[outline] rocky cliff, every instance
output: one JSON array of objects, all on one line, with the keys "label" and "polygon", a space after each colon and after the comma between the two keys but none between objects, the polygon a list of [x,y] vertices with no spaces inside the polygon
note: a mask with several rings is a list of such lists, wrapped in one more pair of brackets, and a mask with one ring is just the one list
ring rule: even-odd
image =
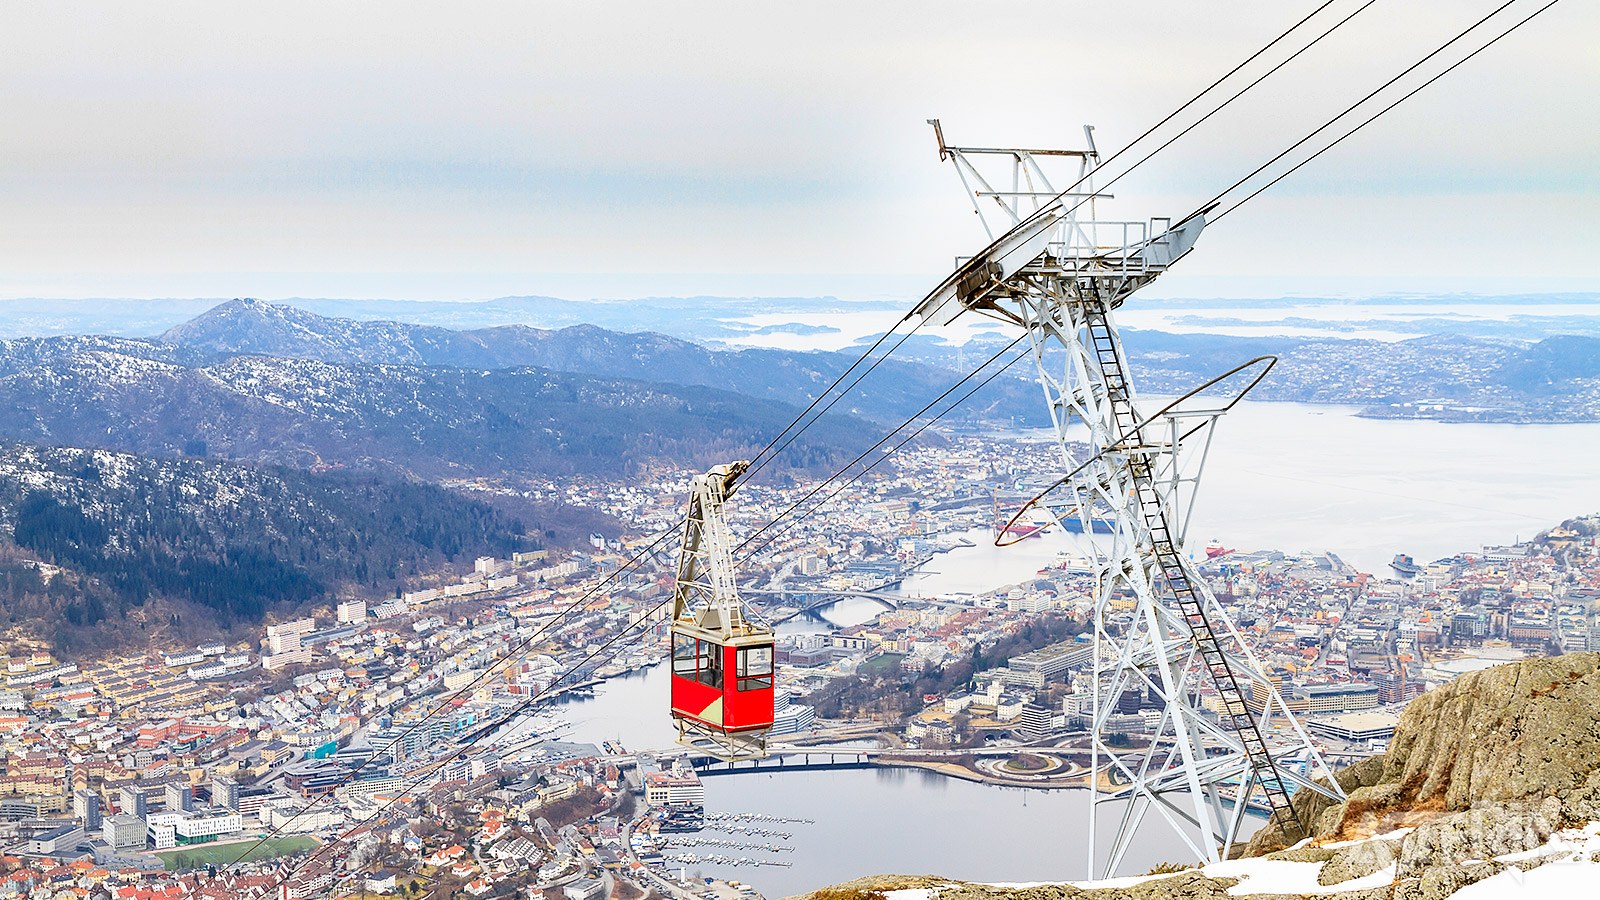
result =
[{"label": "rocky cliff", "polygon": [[807,896],[814,900],[952,900],[1100,900],[1261,896],[1314,896],[1356,900],[1437,900],[1473,884],[1474,897],[1594,895],[1600,878],[1600,838],[1600,653],[1581,653],[1506,664],[1464,676],[1411,702],[1387,752],[1340,771],[1336,776],[1349,799],[1337,804],[1305,791],[1294,803],[1315,834],[1289,848],[1275,828],[1265,828],[1223,863],[1102,884],[1080,883],[1007,888],[926,877],[879,876]]},{"label": "rocky cliff", "polygon": [[[1405,711],[1388,752],[1341,771],[1338,776],[1350,799],[1337,806],[1309,792],[1296,799],[1302,821],[1313,824],[1319,842],[1354,839],[1474,809],[1558,802],[1561,816],[1573,822],[1600,819],[1600,653],[1579,653],[1502,665],[1465,675],[1414,700]],[[1270,828],[1257,833],[1247,852],[1252,856],[1283,846],[1283,836]]]}]

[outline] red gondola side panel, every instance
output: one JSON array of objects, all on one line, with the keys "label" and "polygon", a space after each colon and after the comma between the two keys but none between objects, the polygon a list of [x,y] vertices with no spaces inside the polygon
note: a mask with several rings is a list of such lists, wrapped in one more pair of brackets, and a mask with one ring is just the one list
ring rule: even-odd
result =
[{"label": "red gondola side panel", "polygon": [[727,679],[724,700],[726,711],[724,729],[730,731],[763,730],[770,729],[774,721],[773,644],[758,645],[726,648],[725,671],[731,673]]}]

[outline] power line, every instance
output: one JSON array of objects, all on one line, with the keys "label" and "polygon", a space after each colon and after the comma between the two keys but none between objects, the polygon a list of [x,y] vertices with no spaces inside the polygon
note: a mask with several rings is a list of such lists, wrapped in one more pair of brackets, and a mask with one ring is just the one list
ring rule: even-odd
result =
[{"label": "power line", "polygon": [[1217,221],[1323,154],[1458,67],[1474,57],[1553,6],[1560,0],[1550,0],[1535,11],[1511,26],[1461,59],[1431,77],[1308,157],[1274,178],[1239,201],[1230,205],[1215,216],[1212,221]]}]

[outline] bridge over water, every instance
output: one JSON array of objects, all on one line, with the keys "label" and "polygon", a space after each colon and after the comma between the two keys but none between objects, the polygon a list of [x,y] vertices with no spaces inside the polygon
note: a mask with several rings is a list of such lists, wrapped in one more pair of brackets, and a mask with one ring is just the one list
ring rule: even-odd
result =
[{"label": "bridge over water", "polygon": [[798,771],[840,769],[861,769],[902,759],[909,761],[936,761],[941,757],[1005,757],[1031,752],[1065,756],[1086,755],[1087,751],[1009,746],[946,750],[906,750],[871,748],[821,747],[773,748],[765,758],[732,762],[701,756],[692,757],[690,761],[696,772],[704,776],[760,771]]},{"label": "bridge over water", "polygon": [[868,768],[873,766],[876,751],[860,750],[819,750],[808,748],[794,751],[776,751],[763,758],[730,762],[708,757],[691,758],[691,764],[700,776],[735,774],[757,771],[806,771]]}]

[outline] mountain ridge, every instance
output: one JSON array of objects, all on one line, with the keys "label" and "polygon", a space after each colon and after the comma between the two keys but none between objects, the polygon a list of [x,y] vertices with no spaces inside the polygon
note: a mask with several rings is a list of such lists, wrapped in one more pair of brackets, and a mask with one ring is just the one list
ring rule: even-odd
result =
[{"label": "mountain ridge", "polygon": [[[460,331],[440,326],[326,317],[292,306],[236,298],[160,335],[158,343],[184,352],[214,355],[248,354],[310,359],[346,364],[403,364],[491,369],[535,367],[583,375],[725,389],[736,385],[739,394],[805,406],[859,359],[859,352],[797,351],[765,349],[719,350],[657,332],[618,332],[590,324],[576,324],[553,330],[521,325],[503,325]],[[891,358],[879,363],[871,376],[841,402],[838,411],[879,421],[899,423],[953,383],[957,376],[943,367]],[[1033,383],[1019,378],[998,378],[951,415],[952,421],[1019,418],[1042,425]]]}]

